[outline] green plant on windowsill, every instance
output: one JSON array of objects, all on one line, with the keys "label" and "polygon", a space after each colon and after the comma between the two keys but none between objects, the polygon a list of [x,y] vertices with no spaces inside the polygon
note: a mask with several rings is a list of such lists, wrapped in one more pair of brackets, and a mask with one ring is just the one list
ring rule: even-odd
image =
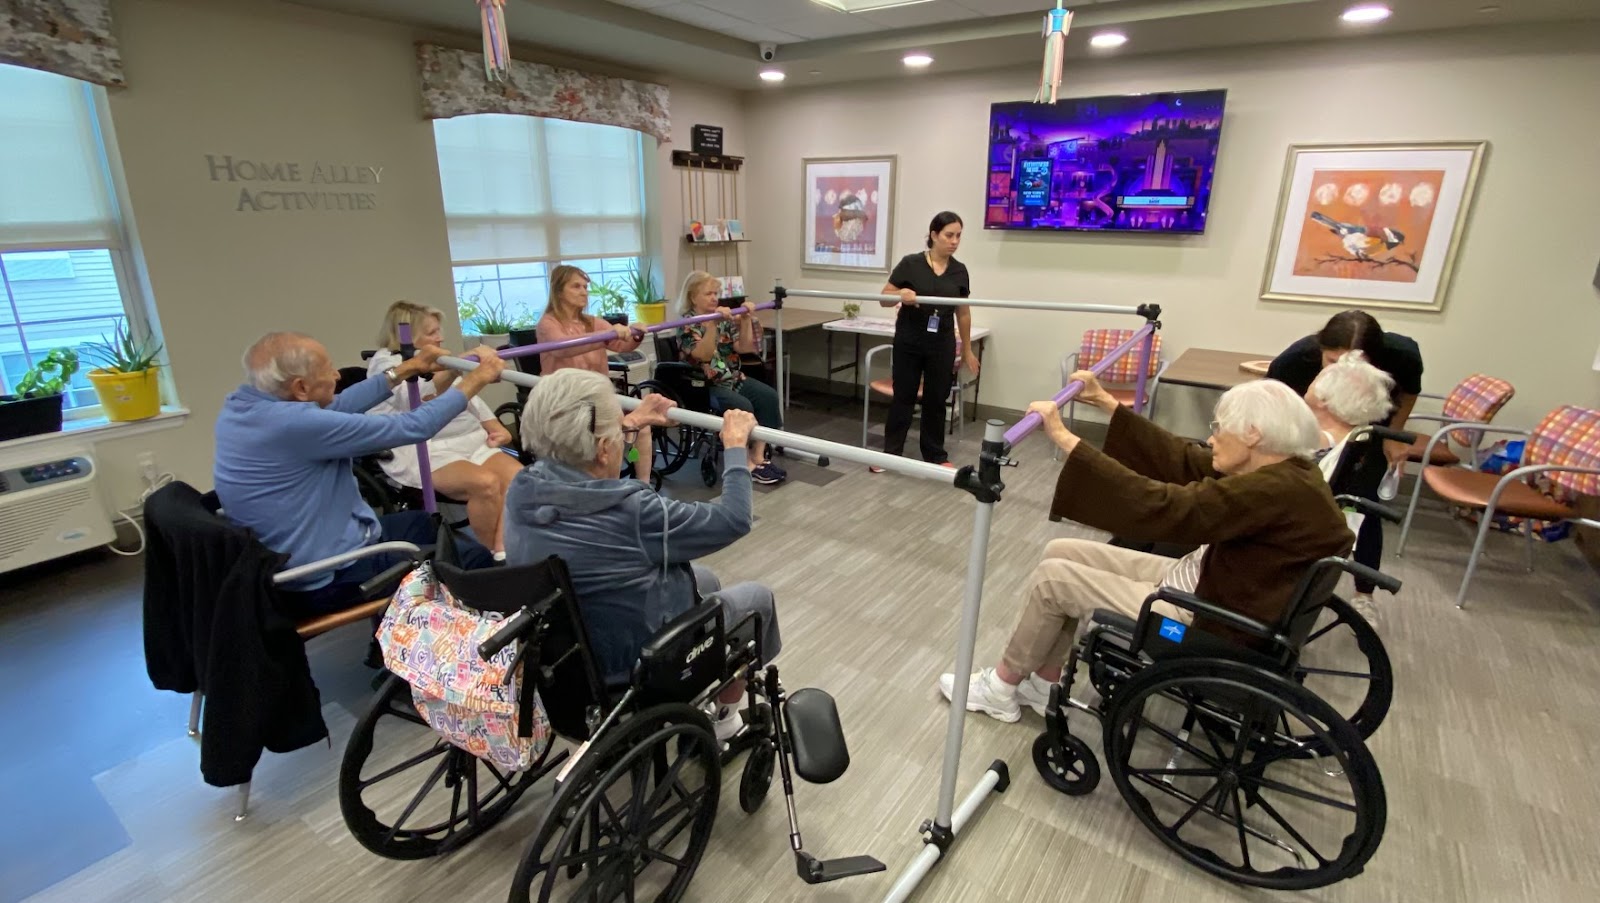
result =
[{"label": "green plant on windowsill", "polygon": [[592,305],[596,314],[602,318],[626,314],[629,303],[629,299],[623,292],[613,285],[605,283],[591,283],[589,292]]},{"label": "green plant on windowsill", "polygon": [[52,350],[25,373],[16,385],[16,395],[19,399],[42,398],[63,394],[69,387],[71,379],[79,369],[79,356],[72,348],[57,348]]},{"label": "green plant on windowsill", "polygon": [[133,328],[124,320],[119,320],[111,337],[102,336],[101,340],[86,342],[83,346],[83,357],[95,366],[95,371],[126,374],[141,373],[159,367],[158,358],[163,346],[148,330],[135,337]]},{"label": "green plant on windowsill", "polygon": [[513,319],[503,302],[495,302],[487,299],[480,290],[468,300],[461,300],[458,294],[458,313],[464,328],[469,326],[481,335],[504,335],[509,333],[514,326]]},{"label": "green plant on windowsill", "polygon": [[651,262],[647,259],[632,263],[621,289],[622,295],[634,305],[642,305],[658,303],[662,300],[660,293],[656,288]]}]

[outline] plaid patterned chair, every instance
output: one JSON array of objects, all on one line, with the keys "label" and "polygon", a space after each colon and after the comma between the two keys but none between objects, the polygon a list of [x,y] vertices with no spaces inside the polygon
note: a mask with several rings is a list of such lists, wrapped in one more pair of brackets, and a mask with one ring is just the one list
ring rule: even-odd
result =
[{"label": "plaid patterned chair", "polygon": [[[1424,394],[1418,397],[1442,400],[1442,410],[1440,415],[1412,414],[1408,419],[1408,426],[1417,420],[1451,425],[1465,423],[1489,424],[1500,410],[1514,397],[1515,389],[1509,382],[1484,374],[1474,374],[1461,382],[1446,396]],[[1483,432],[1443,426],[1431,435],[1419,435],[1408,458],[1412,462],[1448,466],[1463,465],[1476,470]],[[1471,454],[1465,463],[1450,447],[1450,441],[1466,448]]]},{"label": "plaid patterned chair", "polygon": [[[1061,374],[1063,388],[1069,383],[1073,372],[1092,367],[1100,362],[1106,355],[1131,339],[1136,331],[1131,329],[1099,329],[1086,331],[1083,335],[1080,349],[1063,359]],[[1100,377],[1101,383],[1119,403],[1130,407],[1134,405],[1137,385],[1139,354],[1137,350],[1118,359]],[[1154,404],[1161,377],[1169,364],[1161,354],[1162,337],[1158,332],[1154,337],[1147,377],[1146,402],[1142,413],[1149,417],[1153,412]],[[1075,427],[1075,400],[1068,403],[1068,428]]]},{"label": "plaid patterned chair", "polygon": [[[1600,495],[1600,411],[1568,405],[1552,410],[1533,431],[1491,427],[1471,432],[1529,435],[1521,465],[1502,476],[1460,467],[1433,465],[1425,467],[1409,505],[1396,555],[1403,553],[1420,494],[1420,484],[1425,483],[1450,505],[1479,512],[1479,528],[1457,599],[1457,608],[1464,608],[1465,597],[1488,534],[1498,514],[1522,519],[1529,571],[1533,564],[1533,532],[1536,521],[1563,521],[1598,527],[1600,523],[1579,516],[1573,506],[1580,496]],[[1446,426],[1479,426],[1474,421]]]}]

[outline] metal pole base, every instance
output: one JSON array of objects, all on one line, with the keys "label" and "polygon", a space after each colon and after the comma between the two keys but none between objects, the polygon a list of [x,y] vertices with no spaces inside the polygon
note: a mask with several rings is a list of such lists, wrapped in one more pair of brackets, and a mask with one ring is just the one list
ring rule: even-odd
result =
[{"label": "metal pole base", "polygon": [[[949,828],[945,832],[934,826],[921,852],[898,878],[884,898],[884,903],[903,903],[943,857],[945,850],[953,842],[990,794],[1005,792],[1009,785],[1009,770],[1004,760],[996,760],[985,772],[971,792],[961,801],[954,814]],[[935,840],[943,833],[943,842]]]}]

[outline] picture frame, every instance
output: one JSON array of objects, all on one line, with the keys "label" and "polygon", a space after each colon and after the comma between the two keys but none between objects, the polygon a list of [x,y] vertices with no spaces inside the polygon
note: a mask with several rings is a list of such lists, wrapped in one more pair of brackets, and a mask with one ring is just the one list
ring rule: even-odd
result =
[{"label": "picture frame", "polygon": [[1436,312],[1442,310],[1464,236],[1487,147],[1487,141],[1442,141],[1289,146],[1260,296],[1261,300]]},{"label": "picture frame", "polygon": [[806,269],[858,272],[888,272],[892,264],[889,246],[893,234],[897,156],[806,158],[802,160],[802,267]]}]

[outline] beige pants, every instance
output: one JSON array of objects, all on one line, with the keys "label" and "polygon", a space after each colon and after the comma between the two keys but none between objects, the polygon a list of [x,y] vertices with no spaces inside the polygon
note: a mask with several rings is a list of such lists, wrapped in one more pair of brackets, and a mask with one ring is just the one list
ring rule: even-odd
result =
[{"label": "beige pants", "polygon": [[[1162,556],[1125,549],[1102,542],[1074,539],[1057,539],[1047,545],[1044,558],[1032,572],[1025,590],[1025,610],[1003,653],[1002,663],[1015,673],[1026,675],[1045,667],[1060,667],[1068,656],[1082,620],[1098,609],[1108,609],[1137,618],[1145,600],[1177,560]],[[1191,614],[1159,601],[1154,607],[1159,613],[1188,622]]]}]

